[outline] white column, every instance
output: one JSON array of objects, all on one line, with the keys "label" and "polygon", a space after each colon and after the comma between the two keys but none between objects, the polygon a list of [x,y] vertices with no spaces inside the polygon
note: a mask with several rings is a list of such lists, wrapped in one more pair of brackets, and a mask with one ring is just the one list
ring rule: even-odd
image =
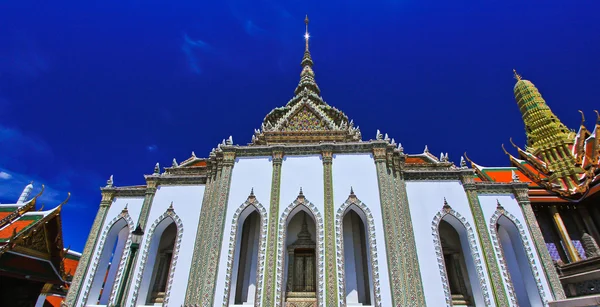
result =
[{"label": "white column", "polygon": [[343,229],[344,251],[344,261],[346,297],[346,304],[358,304],[358,293],[356,269],[356,262],[354,250],[356,246],[355,247],[354,235],[355,229],[353,228],[354,224],[351,219],[346,216],[343,220]]}]

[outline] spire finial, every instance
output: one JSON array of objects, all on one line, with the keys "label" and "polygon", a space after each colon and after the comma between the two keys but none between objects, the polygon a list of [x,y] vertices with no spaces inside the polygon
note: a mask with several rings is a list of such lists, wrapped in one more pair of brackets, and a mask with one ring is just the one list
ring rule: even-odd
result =
[{"label": "spire finial", "polygon": [[513,69],[514,77],[517,81],[523,80],[522,79],[521,75],[518,74],[515,69]]},{"label": "spire finial", "polygon": [[310,50],[309,49],[309,40],[310,36],[308,32],[308,27],[309,21],[308,16],[307,14],[304,21],[305,23],[305,32],[304,36],[306,44],[306,51]]}]

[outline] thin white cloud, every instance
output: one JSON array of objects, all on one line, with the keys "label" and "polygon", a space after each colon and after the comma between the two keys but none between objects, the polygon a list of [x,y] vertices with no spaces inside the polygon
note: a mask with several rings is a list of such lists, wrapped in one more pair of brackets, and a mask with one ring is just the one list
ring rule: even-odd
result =
[{"label": "thin white cloud", "polygon": [[149,152],[153,152],[157,150],[158,149],[157,145],[153,145],[155,144],[147,146],[147,148],[146,148]]},{"label": "thin white cloud", "polygon": [[8,179],[12,178],[12,175],[6,172],[0,171],[0,179],[8,180]]}]

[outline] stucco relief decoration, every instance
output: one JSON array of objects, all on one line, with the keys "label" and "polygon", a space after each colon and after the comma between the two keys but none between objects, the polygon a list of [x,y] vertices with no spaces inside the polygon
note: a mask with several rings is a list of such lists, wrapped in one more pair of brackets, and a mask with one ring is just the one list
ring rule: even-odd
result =
[{"label": "stucco relief decoration", "polygon": [[338,261],[339,299],[339,306],[344,307],[346,306],[345,294],[346,293],[345,286],[343,240],[343,218],[351,206],[355,206],[361,210],[362,210],[367,219],[366,224],[369,245],[370,257],[372,272],[371,280],[373,281],[374,299],[374,306],[381,307],[380,283],[378,262],[377,245],[375,233],[374,218],[369,208],[357,198],[353,191],[351,189],[351,194],[343,205],[337,210],[335,219],[336,237],[336,247],[340,261]]},{"label": "stucco relief decoration", "polygon": [[135,277],[135,280],[133,284],[134,291],[130,303],[135,307],[143,275],[151,244],[157,226],[164,220],[170,217],[176,225],[177,231],[175,245],[173,250],[168,279],[165,291],[165,298],[162,306],[167,307],[169,302],[170,293],[176,268],[177,261],[179,257],[179,251],[184,230],[182,220],[175,212],[173,208],[173,202],[171,205],[167,210],[167,211],[160,216],[154,221],[144,239],[144,247],[140,252],[142,256],[139,267],[140,269]]},{"label": "stucco relief decoration", "polygon": [[495,252],[499,260],[502,273],[504,277],[504,281],[507,286],[509,296],[513,305],[518,306],[512,282],[507,268],[501,243],[498,236],[496,225],[500,217],[504,216],[510,220],[517,228],[528,258],[530,267],[536,282],[536,285],[544,306],[548,306],[548,301],[546,297],[541,279],[539,278],[540,274],[537,263],[534,256],[534,249],[527,236],[525,226],[512,214],[504,209],[498,201],[498,207],[490,219],[489,230],[490,228],[491,237]]},{"label": "stucco relief decoration", "polygon": [[284,262],[286,250],[286,243],[287,223],[289,214],[295,209],[300,206],[307,208],[313,216],[315,220],[316,229],[317,261],[317,299],[319,307],[324,307],[324,259],[325,255],[324,240],[324,232],[323,219],[321,214],[318,210],[316,206],[306,199],[300,189],[300,193],[296,200],[287,206],[280,218],[279,225],[279,230],[277,247],[278,255],[276,266],[277,277],[276,282],[276,289],[275,306],[280,307],[283,302],[282,294],[283,288],[283,284]]},{"label": "stucco relief decoration", "polygon": [[119,220],[123,219],[128,224],[129,231],[122,257],[119,262],[119,265],[115,281],[113,285],[113,289],[110,298],[111,303],[115,294],[114,289],[115,289],[114,285],[119,285],[125,265],[126,259],[128,258],[130,250],[129,247],[131,243],[132,234],[131,233],[134,228],[134,223],[128,212],[127,208],[125,207],[120,214],[113,218],[105,227],[100,236],[95,255],[90,266],[90,273],[87,279],[80,302],[82,307],[85,305],[99,264],[107,237],[111,229]]},{"label": "stucco relief decoration", "polygon": [[434,247],[442,281],[446,302],[446,306],[452,306],[452,300],[443,254],[440,236],[439,235],[439,224],[446,215],[450,215],[456,218],[465,228],[467,232],[467,237],[471,253],[476,269],[480,287],[484,300],[486,306],[492,306],[491,297],[486,281],[484,270],[482,263],[484,263],[479,250],[475,233],[473,228],[466,218],[449,206],[444,198],[444,206],[434,217],[431,225]]},{"label": "stucco relief decoration", "polygon": [[239,218],[241,214],[247,207],[252,206],[257,210],[260,215],[260,229],[259,248],[257,272],[257,285],[254,306],[259,307],[261,301],[265,259],[266,253],[267,218],[267,212],[266,210],[255,197],[253,191],[251,191],[250,195],[246,201],[239,207],[233,215],[229,246],[224,289],[223,306],[225,307],[229,306],[229,302],[231,285],[231,281],[233,266],[233,261],[235,257],[235,247],[237,240],[237,236],[241,235],[238,231]]}]

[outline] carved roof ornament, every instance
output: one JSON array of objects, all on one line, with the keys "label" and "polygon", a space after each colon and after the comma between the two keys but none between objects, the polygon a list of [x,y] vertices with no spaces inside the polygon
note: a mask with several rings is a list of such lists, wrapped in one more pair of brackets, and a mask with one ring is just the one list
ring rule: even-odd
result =
[{"label": "carved roof ornament", "polygon": [[171,212],[174,211],[173,202],[172,200],[171,202],[167,210],[167,211]]},{"label": "carved roof ornament", "polygon": [[111,175],[107,181],[107,183],[106,187],[111,188],[109,187],[113,187],[113,175]]},{"label": "carved roof ornament", "polygon": [[429,153],[429,150],[427,145],[425,145],[424,152],[425,153]]},{"label": "carved roof ornament", "polygon": [[156,175],[159,175],[160,173],[160,166],[158,162],[155,165],[154,169],[154,173],[152,174]]},{"label": "carved roof ornament", "polygon": [[401,143],[398,144],[398,149],[400,153],[404,153],[404,149]]},{"label": "carved roof ornament", "polygon": [[461,156],[460,161],[460,167],[463,168],[467,168],[467,164],[465,159],[464,156]]},{"label": "carved roof ornament", "polygon": [[172,167],[178,167],[178,162],[177,164],[176,158],[173,158],[172,165]]},{"label": "carved roof ornament", "polygon": [[381,140],[383,139],[383,135],[381,133],[379,129],[378,129],[376,133],[376,140]]},{"label": "carved roof ornament", "polygon": [[512,181],[515,182],[519,182],[520,180],[520,179],[517,173],[513,170],[511,170]]},{"label": "carved roof ornament", "polygon": [[273,109],[264,119],[260,130],[255,130],[252,140],[252,145],[261,145],[299,143],[340,142],[361,142],[361,131],[355,126],[342,111],[327,104],[320,95],[320,90],[314,78],[313,61],[309,49],[308,17],[305,22],[305,50],[301,63],[302,69],[299,83],[295,90],[293,98],[284,106]]},{"label": "carved roof ornament", "polygon": [[126,203],[126,204],[122,210],[122,213],[127,213],[128,211],[128,203]]}]

